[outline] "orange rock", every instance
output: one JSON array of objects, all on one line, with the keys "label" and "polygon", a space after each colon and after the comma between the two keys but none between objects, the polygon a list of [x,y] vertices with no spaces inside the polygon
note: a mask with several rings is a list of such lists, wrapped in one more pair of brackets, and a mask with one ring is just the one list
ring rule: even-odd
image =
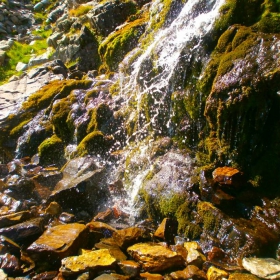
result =
[{"label": "orange rock", "polygon": [[144,273],[142,273],[140,274],[141,278],[148,280],[162,280],[165,278],[161,275],[159,274],[153,274],[146,272]]},{"label": "orange rock", "polygon": [[243,173],[241,172],[237,169],[230,167],[226,167],[219,167],[214,170],[212,176],[213,174],[213,177],[214,181],[224,185],[236,185],[240,183],[242,178]]}]

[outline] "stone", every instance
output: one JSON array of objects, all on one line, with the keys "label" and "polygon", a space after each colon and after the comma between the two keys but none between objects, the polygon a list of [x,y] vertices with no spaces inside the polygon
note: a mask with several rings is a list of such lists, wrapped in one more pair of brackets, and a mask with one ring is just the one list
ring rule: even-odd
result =
[{"label": "stone", "polygon": [[9,275],[15,275],[21,272],[20,262],[18,258],[15,256],[8,253],[7,254],[1,255],[0,256],[0,269],[3,269]]},{"label": "stone", "polygon": [[129,276],[130,277],[135,277],[139,275],[140,271],[140,266],[137,262],[130,260],[126,260],[124,261],[120,261],[118,264],[124,274]]},{"label": "stone", "polygon": [[98,272],[114,268],[116,264],[116,260],[110,253],[108,249],[102,249],[93,251],[77,256],[73,256],[62,259],[61,262],[60,272],[65,276],[69,276],[79,274],[89,270],[93,272]]},{"label": "stone", "polygon": [[0,216],[0,228],[8,227],[25,221],[31,218],[31,213],[28,211],[23,211],[19,212],[7,215]]},{"label": "stone", "polygon": [[228,280],[259,280],[261,279],[256,276],[251,274],[241,273],[236,273],[238,272],[230,274]]},{"label": "stone", "polygon": [[6,52],[5,51],[0,49],[0,66],[3,66],[5,61],[6,56]]},{"label": "stone", "polygon": [[142,273],[140,273],[140,275],[141,279],[152,280],[162,280],[165,278],[162,275],[158,274],[157,274],[146,272]]},{"label": "stone", "polygon": [[88,230],[85,225],[76,223],[71,223],[73,224],[68,224],[55,226],[47,229],[41,236],[28,247],[27,250],[32,259],[36,260],[41,259],[52,260],[50,261],[57,262],[61,260],[61,259],[74,254],[81,248],[87,245],[88,239]]},{"label": "stone", "polygon": [[185,279],[202,280],[207,279],[205,272],[197,267],[193,265],[188,265],[184,270],[172,272],[170,275],[172,278],[173,279]]},{"label": "stone", "polygon": [[179,255],[171,250],[159,244],[153,243],[138,243],[128,248],[127,251],[132,257],[135,260],[141,263],[142,267],[145,271],[152,272],[158,272],[163,271],[169,268],[179,267],[184,265],[184,260],[181,255]]},{"label": "stone", "polygon": [[274,259],[270,258],[243,258],[242,263],[243,267],[254,275],[261,278],[268,279],[280,279],[280,262]]},{"label": "stone", "polygon": [[206,261],[206,257],[203,254],[200,246],[197,242],[193,241],[194,242],[186,242],[185,241],[184,246],[188,252],[186,260],[188,264],[191,264],[196,266],[200,268],[202,268],[203,263]]},{"label": "stone", "polygon": [[62,212],[59,217],[59,220],[64,223],[72,223],[76,221],[76,219],[75,215],[67,212]]},{"label": "stone", "polygon": [[20,251],[21,249],[19,245],[12,240],[7,237],[0,235],[0,255],[3,255],[7,253],[18,256],[20,256]]},{"label": "stone", "polygon": [[4,269],[0,269],[0,279],[4,280],[8,280],[8,275],[2,270]]},{"label": "stone", "polygon": [[207,279],[210,280],[220,280],[227,279],[229,275],[226,271],[219,269],[213,266],[211,266],[207,271]]},{"label": "stone", "polygon": [[60,205],[56,202],[51,202],[48,206],[45,211],[45,213],[47,213],[53,216],[58,216],[62,211],[62,209]]},{"label": "stone", "polygon": [[11,214],[20,211],[22,206],[22,202],[18,201],[10,196],[0,192],[0,206],[1,206],[0,210],[0,214],[4,215],[5,214]]},{"label": "stone", "polygon": [[157,229],[154,234],[154,238],[155,237],[162,239],[168,243],[174,244],[174,238],[177,234],[178,227],[178,223],[176,220],[169,218],[164,218],[163,220]]},{"label": "stone", "polygon": [[32,280],[44,280],[53,279],[57,276],[58,272],[56,271],[46,271],[48,272],[43,272],[36,275],[32,277]]},{"label": "stone", "polygon": [[20,62],[18,62],[16,66],[16,71],[21,72],[19,71],[24,71],[28,69],[28,64]]},{"label": "stone", "polygon": [[25,240],[29,241],[38,238],[39,235],[43,233],[44,227],[45,222],[43,218],[35,218],[30,220],[20,223],[16,225],[0,229],[0,234],[5,236],[11,239],[16,242],[20,241],[21,242],[25,241]]},{"label": "stone", "polygon": [[120,230],[115,231],[112,236],[115,241],[117,245],[123,249],[125,249],[131,245],[144,240],[147,239],[147,233],[145,229],[141,228],[133,227],[129,227],[131,228],[127,228]]},{"label": "stone", "polygon": [[214,181],[219,183],[223,185],[239,185],[241,181],[243,174],[237,169],[230,167],[224,166],[226,167],[220,167],[216,168],[213,172],[213,177]]},{"label": "stone", "polygon": [[51,60],[52,50],[49,48],[48,48],[45,53],[44,53],[40,55],[31,57],[28,64],[28,67],[32,67],[38,65],[40,65],[46,63]]}]

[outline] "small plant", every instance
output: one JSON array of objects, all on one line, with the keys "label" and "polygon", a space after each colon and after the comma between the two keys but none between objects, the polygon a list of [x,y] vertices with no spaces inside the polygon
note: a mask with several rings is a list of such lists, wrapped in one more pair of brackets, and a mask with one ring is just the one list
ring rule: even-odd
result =
[{"label": "small plant", "polygon": [[79,7],[75,9],[71,9],[69,12],[69,15],[73,17],[79,17],[88,13],[92,8],[92,6],[88,5],[83,5],[79,6]]}]

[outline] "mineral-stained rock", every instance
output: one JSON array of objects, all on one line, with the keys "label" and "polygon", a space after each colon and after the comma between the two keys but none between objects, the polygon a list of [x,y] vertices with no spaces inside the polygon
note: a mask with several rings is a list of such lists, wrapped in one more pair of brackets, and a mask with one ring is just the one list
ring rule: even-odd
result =
[{"label": "mineral-stained rock", "polygon": [[18,256],[20,255],[20,246],[7,237],[0,235],[0,255],[5,255],[3,254],[9,253]]},{"label": "mineral-stained rock", "polygon": [[210,280],[219,280],[224,278],[228,278],[228,273],[225,271],[217,268],[213,266],[212,266],[208,269],[207,274],[207,279]]},{"label": "mineral-stained rock", "polygon": [[119,230],[113,233],[113,238],[119,247],[125,249],[129,246],[136,243],[144,240],[147,239],[147,231],[141,228],[134,227],[130,227],[125,229]]},{"label": "mineral-stained rock", "polygon": [[220,167],[216,168],[213,172],[213,180],[217,182],[224,185],[239,185],[242,179],[242,175],[243,175],[239,170],[231,167],[226,167]]},{"label": "mineral-stained rock", "polygon": [[31,279],[34,280],[48,280],[53,279],[57,276],[58,272],[56,271],[46,271],[48,272],[44,272],[36,275]]},{"label": "mineral-stained rock", "polygon": [[68,276],[73,275],[87,271],[96,272],[103,271],[107,269],[111,269],[115,267],[116,261],[116,260],[110,253],[108,249],[103,249],[99,250],[93,251],[77,256],[73,256],[62,259],[60,271],[61,271],[63,275]]},{"label": "mineral-stained rock", "polygon": [[274,259],[270,258],[245,258],[242,260],[242,264],[245,269],[249,271],[253,274],[261,278],[268,279],[280,279],[280,262]]},{"label": "mineral-stained rock", "polygon": [[231,275],[230,273],[228,280],[259,280],[261,279],[256,276],[251,274],[241,273],[232,273]]},{"label": "mineral-stained rock", "polygon": [[4,269],[0,269],[0,279],[7,280],[8,280],[8,275],[2,270]]},{"label": "mineral-stained rock", "polygon": [[184,265],[184,260],[181,255],[179,255],[171,250],[159,244],[153,243],[138,243],[128,248],[127,251],[133,258],[141,263],[143,269],[149,272],[158,272],[163,271],[169,268],[179,267]]},{"label": "mineral-stained rock", "polygon": [[19,259],[15,256],[8,253],[7,254],[1,255],[0,256],[0,268],[4,270],[4,271],[10,275],[14,275],[20,272],[21,271]]},{"label": "mineral-stained rock", "polygon": [[30,239],[33,240],[37,238],[41,233],[43,233],[45,223],[44,218],[35,218],[25,222],[12,226],[0,229],[0,234],[1,234],[8,237],[14,241],[18,241],[23,242],[27,240],[30,241]]},{"label": "mineral-stained rock", "polygon": [[163,280],[164,278],[163,276],[159,274],[156,274],[152,273],[154,274],[147,272],[143,272],[145,273],[140,273],[140,275],[142,279],[151,280]]},{"label": "mineral-stained rock", "polygon": [[23,211],[19,212],[7,215],[0,216],[0,228],[11,226],[25,221],[31,218],[31,213],[28,211]]},{"label": "mineral-stained rock", "polygon": [[203,254],[201,250],[201,248],[197,242],[186,242],[185,241],[184,246],[187,250],[188,253],[187,256],[186,260],[188,264],[191,264],[201,268],[203,264],[206,260],[206,258]]},{"label": "mineral-stained rock", "polygon": [[176,220],[169,218],[164,218],[162,222],[154,234],[154,236],[162,239],[169,243],[174,244],[174,238],[177,234],[178,227],[178,223]]},{"label": "mineral-stained rock", "polygon": [[60,205],[56,202],[51,202],[46,209],[45,212],[49,214],[54,216],[58,216],[61,212],[62,210]]},{"label": "mineral-stained rock", "polygon": [[86,246],[88,241],[88,230],[86,226],[82,224],[74,223],[73,224],[59,225],[48,229],[34,242],[26,249],[30,255],[33,260],[41,259],[46,259],[55,262],[59,260],[77,252],[79,248]]},{"label": "mineral-stained rock", "polygon": [[127,261],[122,261],[118,263],[118,264],[125,275],[127,275],[131,277],[136,277],[140,272],[140,266],[137,262],[129,260],[125,260]]},{"label": "mineral-stained rock", "polygon": [[108,274],[104,274],[106,273],[102,274],[99,276],[93,279],[98,280],[127,280],[132,279],[127,276],[122,275],[114,273]]},{"label": "mineral-stained rock", "polygon": [[207,279],[205,272],[201,270],[197,267],[193,265],[188,265],[184,270],[180,271],[176,271],[171,273],[170,275],[172,278],[173,279],[187,279],[202,280]]}]

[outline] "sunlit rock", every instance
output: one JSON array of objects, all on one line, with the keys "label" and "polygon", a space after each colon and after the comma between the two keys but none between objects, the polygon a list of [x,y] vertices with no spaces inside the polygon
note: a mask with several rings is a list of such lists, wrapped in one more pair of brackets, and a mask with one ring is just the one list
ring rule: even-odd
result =
[{"label": "sunlit rock", "polygon": [[46,209],[45,212],[53,216],[58,216],[61,212],[62,210],[60,205],[56,202],[51,202]]},{"label": "sunlit rock", "polygon": [[207,271],[207,279],[210,280],[218,280],[227,279],[229,275],[226,271],[219,269],[213,266],[211,266]]},{"label": "sunlit rock", "polygon": [[194,265],[188,265],[184,270],[172,272],[170,275],[172,279],[179,279],[177,280],[187,279],[206,280],[207,278],[205,272]]},{"label": "sunlit rock", "polygon": [[58,272],[56,271],[46,271],[48,272],[43,272],[38,274],[33,277],[32,276],[32,280],[40,280],[55,279],[56,275],[57,277]]},{"label": "sunlit rock", "polygon": [[169,268],[179,267],[184,265],[184,261],[181,255],[179,255],[171,250],[159,244],[153,243],[138,243],[128,248],[127,251],[133,258],[135,260],[140,262],[144,270],[150,272],[158,272],[163,271]]},{"label": "sunlit rock", "polygon": [[192,242],[185,242],[184,245],[188,253],[186,258],[187,264],[194,265],[200,268],[202,268],[203,263],[206,261],[206,258],[202,252],[200,245],[196,242],[194,241]]},{"label": "sunlit rock", "polygon": [[238,186],[241,182],[243,174],[237,169],[230,167],[225,167],[227,166],[223,167],[220,167],[216,168],[213,172],[213,177],[214,181],[219,183],[223,185],[231,185]]},{"label": "sunlit rock", "polygon": [[163,220],[156,231],[155,230],[154,236],[158,238],[162,239],[169,243],[174,244],[174,238],[177,234],[178,227],[178,223],[176,220],[168,218],[164,218]]},{"label": "sunlit rock", "polygon": [[126,260],[128,261],[122,261],[118,263],[119,266],[125,275],[127,275],[131,277],[136,277],[140,272],[140,266],[137,262],[130,260]]},{"label": "sunlit rock", "polygon": [[127,228],[120,230],[118,230],[114,232],[112,237],[115,241],[118,246],[124,249],[131,245],[147,239],[147,237],[149,237],[147,232],[145,229],[134,227],[129,227],[131,228]]},{"label": "sunlit rock", "polygon": [[104,273],[99,276],[93,279],[98,280],[127,280],[132,279],[128,276],[126,276],[114,273],[109,273],[111,274]]},{"label": "sunlit rock", "polygon": [[30,211],[22,211],[20,212],[19,212],[11,214],[0,216],[0,228],[11,226],[25,221],[31,218],[31,216],[32,216]]},{"label": "sunlit rock", "polygon": [[63,223],[74,223],[76,220],[76,218],[74,214],[66,212],[62,212],[59,217],[59,220]]},{"label": "sunlit rock", "polygon": [[0,269],[0,279],[7,280],[8,280],[8,275],[2,270],[4,269]]},{"label": "sunlit rock", "polygon": [[49,228],[34,242],[29,246],[27,250],[30,255],[34,260],[42,259],[47,259],[55,263],[56,262],[61,259],[77,252],[79,248],[86,246],[88,241],[88,230],[85,225],[76,223],[72,224],[60,225]]},{"label": "sunlit rock", "polygon": [[249,271],[253,274],[261,278],[268,279],[279,279],[280,277],[280,262],[274,259],[270,258],[245,258],[242,260],[242,264],[245,269]]},{"label": "sunlit rock", "polygon": [[63,275],[68,276],[73,275],[87,271],[96,272],[104,271],[105,270],[114,268],[116,263],[116,259],[111,255],[108,249],[102,249],[90,252],[77,256],[73,256],[62,259],[61,264],[60,271],[61,271]]},{"label": "sunlit rock", "polygon": [[1,255],[0,256],[0,269],[1,269],[10,275],[15,275],[21,272],[20,262],[18,258],[15,256],[8,253],[7,254]]},{"label": "sunlit rock", "polygon": [[14,241],[19,241],[23,242],[26,241],[30,241],[28,242],[35,240],[39,235],[43,233],[44,229],[45,222],[44,218],[35,218],[30,220],[8,227],[7,227],[0,229],[0,234],[6,236]]},{"label": "sunlit rock", "polygon": [[147,280],[162,280],[165,278],[160,274],[146,272],[142,272],[144,273],[140,273],[141,278]]},{"label": "sunlit rock", "polygon": [[232,273],[231,275],[230,273],[228,280],[259,280],[261,279],[256,276],[251,274],[241,273]]}]

